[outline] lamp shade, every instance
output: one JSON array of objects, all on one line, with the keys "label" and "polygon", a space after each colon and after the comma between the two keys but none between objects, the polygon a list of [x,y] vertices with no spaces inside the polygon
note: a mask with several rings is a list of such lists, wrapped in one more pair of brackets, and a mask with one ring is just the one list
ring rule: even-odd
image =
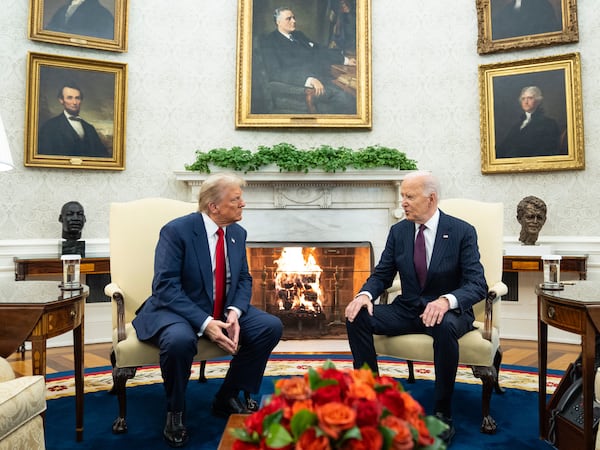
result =
[{"label": "lamp shade", "polygon": [[4,171],[13,170],[14,166],[9,146],[8,140],[2,120],[0,116],[0,171]]}]

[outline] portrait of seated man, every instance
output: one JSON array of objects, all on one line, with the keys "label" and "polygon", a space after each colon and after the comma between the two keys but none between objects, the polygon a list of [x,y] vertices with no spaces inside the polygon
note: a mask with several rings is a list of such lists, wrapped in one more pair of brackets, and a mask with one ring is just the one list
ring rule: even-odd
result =
[{"label": "portrait of seated man", "polygon": [[[98,0],[61,0],[62,6],[53,14],[45,28],[50,31],[54,31],[106,39],[114,39],[114,15]],[[107,0],[112,1],[114,10],[114,0]]]},{"label": "portrait of seated man", "polygon": [[[561,31],[562,29],[562,18],[557,16],[556,12],[549,0],[491,0],[492,24],[492,39],[494,40]],[[560,11],[560,0],[557,1]]]},{"label": "portrait of seated man", "polygon": [[496,145],[496,158],[503,158],[546,156],[567,154],[566,150],[561,147],[561,133],[557,122],[552,118],[547,116],[541,106],[543,99],[542,91],[536,86],[527,86],[520,91],[519,101],[522,112],[510,128],[508,132]]},{"label": "portrait of seated man", "polygon": [[109,151],[102,141],[95,127],[80,116],[81,108],[84,98],[82,89],[74,82],[67,82],[59,88],[57,98],[63,108],[62,112],[56,116],[49,119],[41,125],[38,136],[38,153],[45,155],[55,155],[89,157],[110,157]]},{"label": "portrait of seated man", "polygon": [[[253,66],[258,66],[258,70],[262,69],[264,73],[258,73],[256,67],[252,84],[264,82],[261,78],[266,77],[267,87],[260,93],[253,89],[253,95],[269,97],[263,107],[267,113],[314,114],[356,114],[356,97],[333,83],[332,65],[355,66],[357,62],[353,56],[345,55],[343,50],[338,48],[328,48],[327,44],[323,45],[309,37],[297,28],[297,21],[293,10],[285,7],[275,9],[273,16],[276,29],[265,35],[259,36],[255,48],[256,52],[253,56]],[[253,107],[253,113],[260,112]]]}]

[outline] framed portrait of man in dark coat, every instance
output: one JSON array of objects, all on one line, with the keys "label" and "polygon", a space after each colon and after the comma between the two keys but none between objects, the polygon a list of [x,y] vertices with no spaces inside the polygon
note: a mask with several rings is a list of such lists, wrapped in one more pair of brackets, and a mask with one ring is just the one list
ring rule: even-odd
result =
[{"label": "framed portrait of man in dark coat", "polygon": [[26,107],[26,140],[24,161],[26,166],[123,170],[124,166],[126,75],[126,64],[35,53],[30,53],[28,61],[28,79]]},{"label": "framed portrait of man in dark coat", "polygon": [[518,49],[569,43],[578,41],[577,0],[477,0],[478,28],[478,52],[481,54]]},{"label": "framed portrait of man in dark coat", "polygon": [[68,45],[106,50],[123,52],[127,50],[127,34],[128,0],[30,0],[30,12],[29,39]]},{"label": "framed portrait of man in dark coat", "polygon": [[479,67],[482,168],[482,173],[509,172],[522,172],[584,169],[584,163],[580,57],[578,53],[503,63],[483,65]]},{"label": "framed portrait of man in dark coat", "polygon": [[276,0],[255,1],[239,0],[238,8],[236,127],[350,127],[371,128],[370,58],[370,0],[291,0],[284,4]]}]

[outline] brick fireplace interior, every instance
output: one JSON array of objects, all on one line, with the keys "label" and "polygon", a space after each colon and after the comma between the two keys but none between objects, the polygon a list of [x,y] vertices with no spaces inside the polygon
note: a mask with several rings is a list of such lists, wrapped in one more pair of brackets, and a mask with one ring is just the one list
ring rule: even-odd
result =
[{"label": "brick fireplace interior", "polygon": [[247,242],[248,263],[253,280],[252,304],[279,317],[285,325],[283,339],[313,339],[317,338],[346,339],[346,333],[343,315],[346,306],[370,275],[373,264],[373,249],[370,242]]}]

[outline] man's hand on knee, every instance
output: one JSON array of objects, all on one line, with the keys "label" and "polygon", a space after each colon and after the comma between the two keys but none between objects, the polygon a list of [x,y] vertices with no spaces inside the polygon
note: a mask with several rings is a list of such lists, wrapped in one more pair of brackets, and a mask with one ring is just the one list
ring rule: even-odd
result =
[{"label": "man's hand on knee", "polygon": [[424,311],[420,316],[423,322],[426,327],[431,327],[441,323],[443,318],[446,313],[450,308],[449,300],[445,297],[439,297],[439,298],[428,303]]}]

